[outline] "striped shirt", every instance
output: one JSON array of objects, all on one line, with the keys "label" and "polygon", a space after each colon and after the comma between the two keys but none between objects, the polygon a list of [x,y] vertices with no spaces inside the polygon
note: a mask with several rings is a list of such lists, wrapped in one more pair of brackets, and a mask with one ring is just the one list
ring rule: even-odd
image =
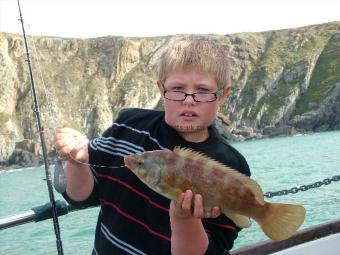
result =
[{"label": "striped shirt", "polygon": [[[86,201],[74,203],[65,192],[64,196],[71,204],[83,206],[101,205],[101,209],[98,218],[93,254],[103,255],[108,254],[134,254],[139,255],[146,254],[165,255],[170,254],[171,231],[169,217],[169,210],[170,200],[150,189],[135,176],[131,171],[124,167],[110,168],[112,166],[124,166],[123,157],[126,155],[155,150],[171,150],[176,146],[191,148],[204,153],[210,157],[234,168],[245,174],[250,175],[249,167],[243,156],[227,143],[220,135],[214,126],[209,126],[209,137],[206,141],[199,143],[188,142],[179,136],[175,130],[166,124],[163,111],[135,109],[127,109],[121,111],[115,123],[100,137],[93,140],[89,143],[89,163],[93,165],[108,166],[106,167],[91,167],[95,181],[94,189],[91,195]],[[239,230],[232,221],[223,215],[215,219],[203,219],[202,221],[209,238],[209,246],[206,254],[222,254],[226,251],[231,249],[236,238]]]}]

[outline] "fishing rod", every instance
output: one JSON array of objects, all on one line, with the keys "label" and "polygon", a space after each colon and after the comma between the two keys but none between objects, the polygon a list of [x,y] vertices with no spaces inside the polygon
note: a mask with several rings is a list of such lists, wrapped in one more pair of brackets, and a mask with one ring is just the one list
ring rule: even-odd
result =
[{"label": "fishing rod", "polygon": [[47,158],[47,151],[44,133],[44,129],[41,124],[40,112],[39,105],[36,92],[31,63],[26,36],[22,14],[19,0],[17,0],[20,17],[19,21],[20,20],[22,28],[25,48],[26,52],[26,60],[29,70],[30,80],[31,84],[31,88],[34,104],[34,113],[35,113],[38,126],[41,144],[44,162],[46,179],[48,189],[49,197],[50,202],[52,207],[52,215],[54,230],[56,238],[56,242],[58,253],[58,255],[63,255],[63,251],[62,242],[60,235],[59,220],[58,222],[57,208],[52,185],[51,175]]}]

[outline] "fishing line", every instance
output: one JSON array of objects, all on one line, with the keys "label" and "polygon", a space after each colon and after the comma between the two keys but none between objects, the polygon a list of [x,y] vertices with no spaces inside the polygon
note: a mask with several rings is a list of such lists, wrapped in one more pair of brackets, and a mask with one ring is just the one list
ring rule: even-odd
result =
[{"label": "fishing line", "polygon": [[[48,99],[53,97],[51,92],[47,90],[43,76],[41,66],[38,58],[38,54],[35,41],[34,38],[31,38],[34,53],[33,56],[35,59],[37,63],[39,77],[42,83],[42,89],[45,95],[47,112],[51,113],[50,114],[49,116],[54,116],[54,114],[52,110],[52,107],[51,100]],[[82,162],[77,160],[69,153],[68,155],[71,159],[79,164],[100,168],[108,168],[113,169],[125,167],[125,165],[117,166],[108,166],[92,164]],[[81,143],[80,142],[81,141],[77,141],[79,142],[72,147],[74,148]],[[52,119],[56,122],[56,118],[52,118]],[[55,123],[54,122],[54,127],[56,127]],[[30,26],[28,23],[28,27],[30,28]],[[60,156],[57,157],[60,159]],[[45,133],[47,133],[46,131],[45,129]],[[54,148],[55,150],[55,145]],[[72,148],[71,151],[73,150]]]},{"label": "fishing line", "polygon": [[[115,169],[125,167],[125,165],[115,166],[107,166],[94,164],[86,163],[80,161],[76,159],[72,156],[70,152],[67,155],[69,156],[66,158],[64,158],[60,156],[58,157],[66,161],[70,159],[71,159],[79,164],[88,166],[92,167],[103,168]],[[70,151],[71,151],[77,146],[82,143],[78,140],[76,144],[74,145]],[[75,138],[76,138],[76,136],[72,136]]]},{"label": "fishing line", "polygon": [[56,243],[57,247],[58,255],[63,255],[63,250],[58,218],[56,203],[54,196],[53,188],[52,184],[51,175],[47,158],[47,151],[43,126],[42,128],[41,122],[39,104],[37,97],[33,75],[30,57],[26,35],[23,18],[20,6],[19,0],[17,0],[18,7],[23,35],[24,41],[24,45],[25,49],[24,51],[26,55],[26,61],[28,66],[30,79],[32,96],[34,104],[33,105],[33,110],[36,116],[36,119],[39,131],[40,138],[45,169],[46,181],[48,189],[49,197],[52,208],[51,213],[52,213],[53,225],[56,238]]},{"label": "fishing line", "polygon": [[[44,93],[46,100],[46,107],[47,111],[49,114],[49,116],[54,116],[54,114],[52,110],[52,107],[51,100],[48,99],[53,97],[51,92],[47,90],[44,79],[42,73],[41,64],[40,66],[40,61],[38,58],[38,54],[36,44],[34,38],[30,38],[33,40],[29,40],[32,42],[33,48],[33,53],[34,51],[33,58],[34,56],[36,63],[37,61],[37,71],[39,75],[39,77],[42,83],[42,90]],[[76,159],[69,153],[67,158],[71,159],[79,164],[84,165],[91,167],[102,168],[115,169],[125,167],[125,165],[117,166],[108,166],[93,164],[85,163],[80,161]],[[58,154],[58,158],[55,161],[61,160],[59,161],[66,160],[59,156]],[[80,144],[80,140],[79,142],[75,144],[71,150]],[[53,119],[55,123],[56,122],[56,121],[55,117],[54,119],[52,118]],[[56,161],[54,166],[58,165]],[[54,127],[57,127],[56,126],[54,122]],[[30,28],[30,26],[28,23],[28,27]],[[46,131],[45,129],[45,133],[47,133]],[[55,150],[55,146],[53,146],[54,148]],[[60,165],[64,166],[63,164]],[[76,138],[75,135],[74,138]]]},{"label": "fishing line", "polygon": [[125,165],[117,166],[109,166],[99,165],[86,163],[79,161],[75,159],[71,156],[70,157],[71,159],[79,164],[90,166],[92,167],[105,168],[113,169],[125,167]]},{"label": "fishing line", "polygon": [[[50,116],[49,121],[50,123],[52,118],[53,124],[54,125],[46,125],[50,127],[53,126],[55,127],[56,122],[56,118],[53,118],[51,117],[56,115],[55,114],[52,110],[51,100],[48,100],[53,97],[52,93],[49,91],[48,90],[45,84],[45,81],[42,74],[42,71],[40,63],[40,59],[38,59],[38,52],[37,50],[35,41],[33,37],[32,37],[30,41],[31,42],[32,42],[34,55],[32,55],[34,59],[37,64],[37,72],[39,76],[38,78],[42,81],[41,82],[42,86],[41,87],[43,92],[45,96],[46,104],[46,109],[49,114],[44,117],[49,116]],[[48,130],[45,128],[44,132],[47,134],[48,134]],[[28,25],[29,30],[31,28],[29,24]]]}]

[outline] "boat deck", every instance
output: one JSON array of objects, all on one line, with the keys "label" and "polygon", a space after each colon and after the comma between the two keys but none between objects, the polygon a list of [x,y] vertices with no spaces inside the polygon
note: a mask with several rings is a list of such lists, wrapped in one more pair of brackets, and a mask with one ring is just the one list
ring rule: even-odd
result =
[{"label": "boat deck", "polygon": [[271,254],[274,255],[307,255],[305,254],[312,255],[321,255],[319,254],[328,255],[336,255],[340,254],[340,233],[336,234],[334,234],[329,236],[301,244],[284,250],[277,252]]},{"label": "boat deck", "polygon": [[269,255],[267,254],[276,255],[340,255],[340,219],[336,220],[330,221],[325,223],[300,230],[294,235],[291,238],[277,242],[269,240],[257,243],[231,252],[232,255]]}]

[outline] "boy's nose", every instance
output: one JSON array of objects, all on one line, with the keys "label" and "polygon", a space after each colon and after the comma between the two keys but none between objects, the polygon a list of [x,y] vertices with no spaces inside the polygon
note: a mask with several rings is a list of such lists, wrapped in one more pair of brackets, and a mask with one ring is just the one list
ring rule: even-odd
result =
[{"label": "boy's nose", "polygon": [[195,104],[196,102],[194,99],[194,95],[191,94],[187,94],[185,100],[182,102],[185,104]]}]

